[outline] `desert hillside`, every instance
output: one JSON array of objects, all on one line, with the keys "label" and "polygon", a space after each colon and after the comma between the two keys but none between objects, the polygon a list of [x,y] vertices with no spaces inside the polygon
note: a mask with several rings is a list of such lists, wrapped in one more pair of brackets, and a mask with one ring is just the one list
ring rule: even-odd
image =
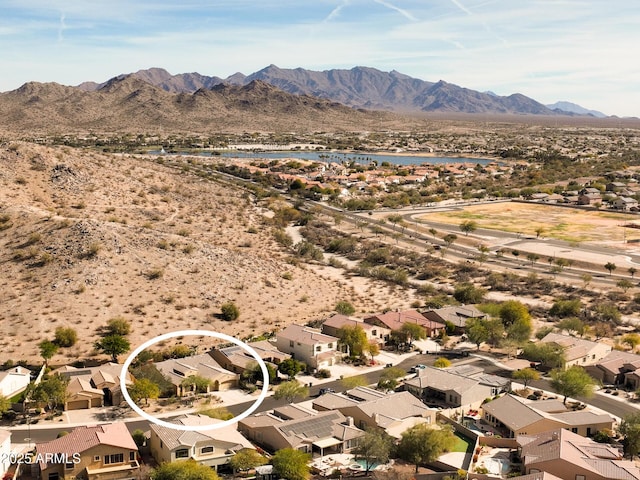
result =
[{"label": "desert hillside", "polygon": [[[186,329],[210,329],[241,337],[272,331],[292,322],[303,322],[329,315],[338,300],[349,299],[361,311],[374,311],[393,299],[357,289],[333,267],[292,262],[289,253],[275,241],[270,218],[281,200],[258,200],[244,191],[170,169],[150,160],[14,142],[0,147],[0,259],[3,271],[0,298],[0,361],[39,360],[38,342],[53,338],[56,327],[65,326],[76,328],[81,340],[72,348],[62,349],[52,360],[52,364],[97,357],[92,345],[109,319],[120,316],[132,321],[131,347],[164,332]],[[235,301],[241,312],[239,320],[227,323],[216,316],[226,301]]]}]

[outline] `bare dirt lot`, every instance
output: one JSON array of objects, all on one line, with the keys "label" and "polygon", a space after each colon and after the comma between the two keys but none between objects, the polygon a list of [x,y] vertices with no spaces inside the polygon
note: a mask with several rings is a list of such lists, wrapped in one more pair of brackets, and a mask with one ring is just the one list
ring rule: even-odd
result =
[{"label": "bare dirt lot", "polygon": [[540,236],[577,243],[584,242],[602,244],[615,244],[621,248],[624,238],[627,242],[640,239],[640,229],[622,228],[622,225],[633,222],[640,224],[640,216],[613,212],[591,211],[558,206],[511,202],[501,203],[472,205],[445,211],[430,213],[419,218],[423,220],[457,225],[467,220],[474,220],[479,228],[487,228],[536,237],[538,228],[543,229]]}]

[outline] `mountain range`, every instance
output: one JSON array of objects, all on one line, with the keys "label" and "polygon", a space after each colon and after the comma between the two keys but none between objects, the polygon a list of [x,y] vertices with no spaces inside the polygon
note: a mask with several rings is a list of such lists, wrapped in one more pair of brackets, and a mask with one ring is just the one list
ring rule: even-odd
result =
[{"label": "mountain range", "polygon": [[[373,110],[383,110],[403,113],[430,112],[450,112],[496,114],[560,115],[587,114],[592,112],[569,102],[547,106],[518,93],[502,97],[491,92],[484,93],[461,87],[441,80],[435,83],[414,78],[395,71],[385,72],[369,67],[356,67],[348,70],[338,69],[315,71],[301,68],[283,69],[271,64],[265,68],[249,75],[237,73],[225,78],[192,73],[173,75],[161,68],[152,68],[135,72],[130,75],[172,93],[192,93],[200,89],[210,89],[219,84],[246,85],[258,79],[291,94],[318,97],[352,107]],[[97,90],[105,85],[86,81],[78,87],[87,91]]]},{"label": "mountain range", "polygon": [[362,130],[422,128],[429,117],[461,114],[518,115],[522,118],[563,117],[594,118],[594,113],[571,113],[563,108],[581,109],[578,105],[562,104],[549,107],[521,94],[505,96],[478,92],[441,81],[433,83],[409,77],[395,71],[383,72],[372,68],[358,67],[348,70],[311,71],[303,69],[281,69],[272,65],[248,76],[238,73],[224,79],[193,73],[172,75],[164,69],[154,68],[117,76],[103,83],[87,82],[75,87],[51,83],[30,82],[13,91],[0,93],[0,131],[42,133],[78,131],[220,132],[273,131],[353,131],[355,126]]}]

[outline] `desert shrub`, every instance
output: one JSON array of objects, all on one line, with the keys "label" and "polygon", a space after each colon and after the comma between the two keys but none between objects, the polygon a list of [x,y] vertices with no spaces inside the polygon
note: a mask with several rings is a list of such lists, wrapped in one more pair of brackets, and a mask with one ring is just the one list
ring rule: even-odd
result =
[{"label": "desert shrub", "polygon": [[221,318],[226,321],[232,321],[238,318],[240,314],[240,310],[234,302],[229,301],[225,303],[221,306]]}]

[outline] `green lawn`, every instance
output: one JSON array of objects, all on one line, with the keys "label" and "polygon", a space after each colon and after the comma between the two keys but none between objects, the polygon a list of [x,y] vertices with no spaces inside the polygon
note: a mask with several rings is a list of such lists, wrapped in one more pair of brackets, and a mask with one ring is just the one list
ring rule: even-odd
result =
[{"label": "green lawn", "polygon": [[473,451],[474,446],[471,440],[465,437],[461,433],[455,432],[454,434],[456,441],[452,451],[454,452],[469,453]]}]

